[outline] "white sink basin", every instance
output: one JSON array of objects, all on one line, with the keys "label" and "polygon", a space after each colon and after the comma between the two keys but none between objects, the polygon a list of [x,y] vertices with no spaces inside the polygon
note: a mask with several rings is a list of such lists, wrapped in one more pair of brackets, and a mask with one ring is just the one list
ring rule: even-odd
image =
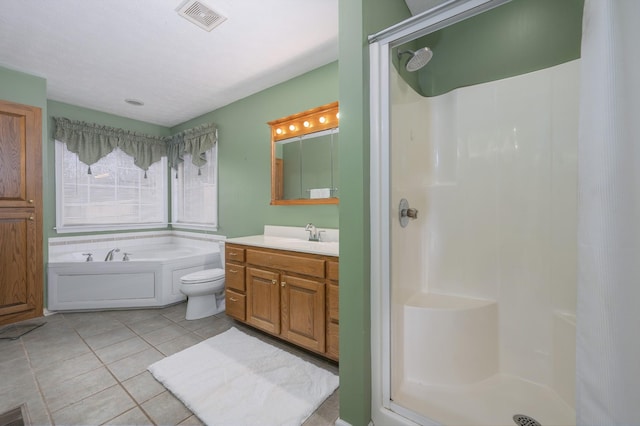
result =
[{"label": "white sink basin", "polygon": [[278,249],[334,256],[338,256],[339,252],[339,242],[329,241],[311,241],[295,238],[264,235],[255,235],[257,236],[240,237],[227,240],[228,242],[251,245],[255,246]]}]

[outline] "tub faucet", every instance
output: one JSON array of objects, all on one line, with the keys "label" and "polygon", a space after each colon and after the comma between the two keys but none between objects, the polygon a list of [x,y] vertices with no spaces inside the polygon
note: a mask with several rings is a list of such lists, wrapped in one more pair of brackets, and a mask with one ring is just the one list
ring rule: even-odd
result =
[{"label": "tub faucet", "polygon": [[105,262],[107,261],[111,261],[113,260],[114,252],[119,252],[120,250],[119,248],[115,248],[111,250],[107,253],[107,254],[105,258]]},{"label": "tub faucet", "polygon": [[311,224],[313,223],[308,223],[305,228],[305,231],[308,231],[310,235],[308,240],[311,241],[320,241],[320,233],[325,231],[318,231],[318,230],[315,225]]}]

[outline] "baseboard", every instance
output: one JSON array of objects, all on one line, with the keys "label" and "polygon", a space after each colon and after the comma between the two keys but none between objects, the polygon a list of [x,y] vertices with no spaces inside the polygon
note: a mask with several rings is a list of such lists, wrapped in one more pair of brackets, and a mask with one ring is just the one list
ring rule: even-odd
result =
[{"label": "baseboard", "polygon": [[[334,425],[337,426],[352,426],[351,424],[345,421],[340,418],[339,418],[335,421]],[[374,426],[374,424],[372,420],[371,420],[368,425],[369,426]]]}]

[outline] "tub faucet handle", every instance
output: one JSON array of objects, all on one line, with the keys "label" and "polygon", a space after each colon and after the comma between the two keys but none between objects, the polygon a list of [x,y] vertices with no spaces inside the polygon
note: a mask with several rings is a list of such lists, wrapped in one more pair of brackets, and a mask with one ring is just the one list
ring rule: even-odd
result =
[{"label": "tub faucet handle", "polygon": [[87,256],[86,261],[87,262],[91,262],[93,261],[92,254],[93,253],[84,253],[81,255],[86,256]]},{"label": "tub faucet handle", "polygon": [[130,260],[129,255],[133,254],[131,253],[123,253],[123,256],[122,261],[128,261]]}]

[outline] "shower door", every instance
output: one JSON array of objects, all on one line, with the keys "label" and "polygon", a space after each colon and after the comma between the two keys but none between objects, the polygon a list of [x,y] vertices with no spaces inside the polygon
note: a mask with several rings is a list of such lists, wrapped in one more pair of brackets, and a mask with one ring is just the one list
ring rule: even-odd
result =
[{"label": "shower door", "polygon": [[[400,423],[408,419],[421,424],[493,425],[498,424],[575,424],[575,343],[578,81],[581,10],[547,2],[515,2],[475,2],[471,8],[441,10],[375,36],[372,45],[372,241],[374,392],[383,396],[378,411]],[[516,23],[553,32],[540,18],[560,14],[566,22],[573,22],[571,45],[540,48],[532,54],[531,35],[517,30],[508,41],[491,46],[492,31],[504,34]],[[430,50],[429,60],[416,65],[414,59],[423,50]]]}]

